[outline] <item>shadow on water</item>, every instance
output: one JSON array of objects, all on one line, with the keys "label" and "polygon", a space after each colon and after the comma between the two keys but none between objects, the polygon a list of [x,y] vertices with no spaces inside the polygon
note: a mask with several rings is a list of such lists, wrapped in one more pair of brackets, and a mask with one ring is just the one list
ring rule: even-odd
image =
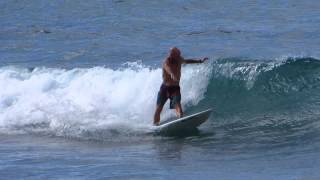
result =
[{"label": "shadow on water", "polygon": [[172,132],[173,131],[169,132],[163,132],[156,134],[158,135],[168,137],[172,137],[183,138],[193,136],[199,136],[200,132],[197,128],[193,128],[195,129],[191,129],[182,131]]},{"label": "shadow on water", "polygon": [[194,129],[190,129],[181,131],[171,132],[173,131],[167,132],[158,132],[154,134],[154,136],[158,136],[170,138],[177,139],[183,139],[193,137],[201,138],[209,136],[214,136],[215,134],[216,133],[212,133],[204,132],[202,131],[197,128],[192,128]]}]

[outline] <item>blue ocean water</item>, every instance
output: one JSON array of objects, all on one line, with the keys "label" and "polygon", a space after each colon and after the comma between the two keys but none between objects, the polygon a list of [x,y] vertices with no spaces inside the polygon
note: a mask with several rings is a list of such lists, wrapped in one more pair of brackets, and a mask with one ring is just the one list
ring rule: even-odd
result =
[{"label": "blue ocean water", "polygon": [[[5,0],[0,3],[0,179],[319,179],[320,153],[319,111],[320,105],[320,34],[320,3],[314,0],[306,1],[165,1],[137,1],[115,0],[70,1],[66,0],[46,1],[23,1]],[[171,137],[157,136],[152,133],[152,120],[156,98],[161,82],[161,64],[172,46],[180,47],[183,57],[209,57],[210,61],[199,65],[187,65],[183,67],[181,85],[183,107],[187,115],[212,106],[214,112],[207,122],[201,126],[197,132]],[[174,113],[166,106],[162,114],[162,120],[174,117]]]}]

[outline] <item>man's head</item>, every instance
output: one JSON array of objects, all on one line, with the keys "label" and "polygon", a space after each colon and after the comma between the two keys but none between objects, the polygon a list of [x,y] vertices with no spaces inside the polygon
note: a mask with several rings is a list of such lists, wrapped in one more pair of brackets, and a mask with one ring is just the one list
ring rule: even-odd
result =
[{"label": "man's head", "polygon": [[170,49],[170,53],[169,57],[174,59],[179,58],[180,58],[181,53],[179,49],[176,47],[174,47]]}]

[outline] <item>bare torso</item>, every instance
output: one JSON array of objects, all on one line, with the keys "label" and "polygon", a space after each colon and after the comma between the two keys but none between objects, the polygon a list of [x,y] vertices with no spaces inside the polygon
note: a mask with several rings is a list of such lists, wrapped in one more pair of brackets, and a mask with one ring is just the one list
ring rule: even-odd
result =
[{"label": "bare torso", "polygon": [[[182,58],[179,58],[179,59],[174,62],[176,63],[170,63],[170,62],[167,58],[164,62],[162,70],[163,70],[163,83],[168,86],[172,86],[179,85],[180,80],[181,76],[181,70]],[[169,67],[170,70],[168,71],[165,66]],[[171,75],[170,73],[171,70]]]}]

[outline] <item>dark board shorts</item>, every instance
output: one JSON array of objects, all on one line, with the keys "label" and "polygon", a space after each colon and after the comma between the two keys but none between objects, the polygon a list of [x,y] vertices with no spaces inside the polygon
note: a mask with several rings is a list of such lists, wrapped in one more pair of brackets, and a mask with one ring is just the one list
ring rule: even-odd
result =
[{"label": "dark board shorts", "polygon": [[177,104],[181,102],[181,98],[180,87],[179,85],[169,86],[162,84],[158,93],[157,100],[157,105],[160,106],[164,106],[164,105],[169,98],[170,100],[170,109],[174,109],[175,108]]}]

